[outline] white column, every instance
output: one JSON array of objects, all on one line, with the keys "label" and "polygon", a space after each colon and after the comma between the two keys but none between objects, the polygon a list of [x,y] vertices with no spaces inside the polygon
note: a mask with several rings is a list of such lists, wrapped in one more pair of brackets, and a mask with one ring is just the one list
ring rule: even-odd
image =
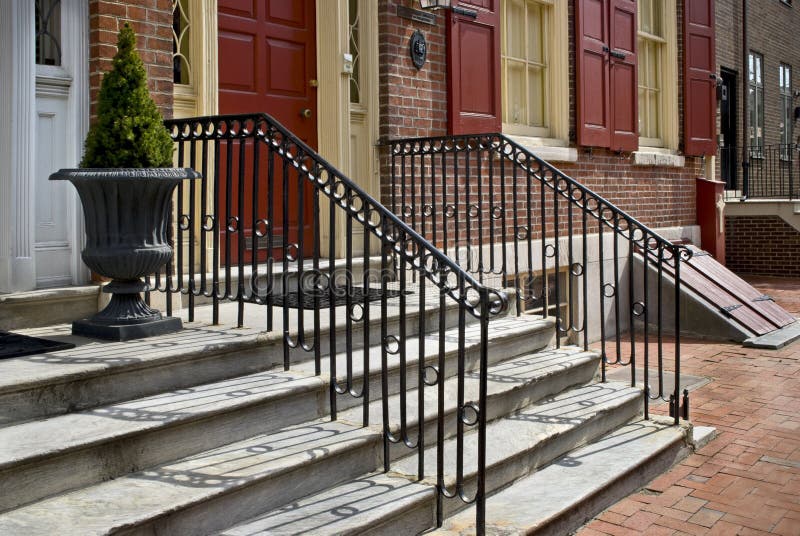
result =
[{"label": "white column", "polygon": [[0,262],[0,293],[35,289],[35,270],[33,254],[33,173],[35,158],[34,128],[35,122],[35,64],[34,3],[27,0],[2,0],[0,10],[3,14],[0,41],[4,57],[11,61],[3,62],[1,83],[4,96],[2,108],[9,121],[0,134],[0,150],[3,156],[0,168]]},{"label": "white column", "polygon": [[[62,3],[62,36],[63,66],[72,78],[69,127],[72,138],[69,142],[69,161],[64,164],[70,167],[77,167],[83,154],[83,145],[89,126],[89,28],[89,13],[88,2],[81,0],[68,0]],[[84,221],[80,201],[74,188],[70,186],[68,190],[70,196],[72,233],[70,239],[72,246],[72,284],[84,284],[89,278],[89,271],[81,259],[80,254],[84,244]]]}]

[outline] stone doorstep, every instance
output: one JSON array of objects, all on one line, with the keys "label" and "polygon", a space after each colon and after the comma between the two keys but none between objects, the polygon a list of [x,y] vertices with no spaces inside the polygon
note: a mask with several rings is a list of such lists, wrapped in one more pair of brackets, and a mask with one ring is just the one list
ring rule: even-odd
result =
[{"label": "stone doorstep", "polygon": [[[77,530],[81,534],[103,533],[113,527],[146,527],[178,534],[191,526],[203,526],[210,530],[219,530],[258,513],[257,508],[277,508],[298,498],[323,490],[339,481],[349,481],[376,469],[379,465],[380,431],[338,421],[317,420],[241,441],[113,480],[50,498],[0,515],[0,531],[16,529],[32,535],[45,534],[57,527],[61,530]],[[490,456],[493,464],[501,463],[500,457],[520,451],[534,449],[554,433],[564,436],[567,429],[576,429],[584,423],[583,417],[592,419],[638,395],[638,390],[611,385],[599,389],[593,386],[584,387],[581,395],[572,394],[560,395],[538,407],[540,412],[572,416],[555,425],[539,419],[523,420],[529,441],[506,441],[508,433],[519,435],[520,421],[513,418],[505,423],[502,445],[509,446]],[[496,387],[513,391],[516,387],[498,378]],[[475,432],[467,434],[468,449],[473,448]],[[600,394],[597,406],[585,403]],[[497,429],[493,422],[490,437],[496,437]],[[394,516],[403,502],[392,505]],[[538,415],[529,410],[522,415]],[[448,440],[450,451],[454,440]]]},{"label": "stone doorstep", "polygon": [[[256,534],[298,534],[313,529],[313,534],[391,534],[388,527],[394,527],[403,534],[425,532],[436,525],[431,513],[435,512],[436,494],[432,492],[436,469],[426,462],[426,474],[431,475],[424,482],[415,482],[417,456],[413,454],[393,465],[388,475],[370,474],[292,503],[290,507],[284,507],[262,514],[221,532],[224,536],[240,536]],[[489,423],[487,431],[491,449],[487,451],[487,490],[501,489],[523,475],[549,463],[553,458],[566,452],[590,438],[607,433],[609,429],[598,431],[607,426],[615,427],[613,420],[605,417],[610,411],[620,410],[626,422],[632,415],[628,410],[630,396],[641,396],[637,389],[609,385],[599,393],[593,386],[572,389],[552,398],[530,406],[518,413]],[[466,493],[471,495],[475,476],[474,455],[465,457]],[[452,472],[455,438],[450,438],[445,447],[448,474]],[[475,453],[476,432],[465,433],[465,452]],[[466,506],[459,498],[445,500],[445,510],[454,511]],[[473,528],[462,534],[474,534],[474,509],[457,516],[468,518]],[[413,516],[407,529],[401,524],[407,511]],[[405,500],[391,500],[402,489],[406,494]],[[427,462],[436,458],[428,448],[425,458]],[[613,400],[613,393],[624,394],[619,400]],[[597,404],[588,403],[599,394]],[[587,425],[594,429],[591,433],[584,430]],[[515,466],[513,471],[504,470],[509,466]]]},{"label": "stone doorstep", "polygon": [[[0,471],[4,471],[6,483],[13,483],[22,492],[0,499],[0,510],[35,500],[48,495],[121,475],[130,470],[154,465],[176,457],[185,456],[257,433],[319,417],[327,411],[328,389],[326,379],[295,370],[288,372],[264,372],[85,411],[0,428]],[[503,344],[504,340],[522,337],[528,342],[533,341],[529,330],[540,328],[538,323],[527,322],[520,329],[500,331],[492,338],[492,353],[498,347],[527,349],[518,343]],[[517,368],[518,380],[523,382],[537,375],[560,372],[567,367],[569,354],[561,351],[558,363],[550,367],[532,366]],[[380,349],[373,348],[370,356],[373,363],[371,384],[380,384]],[[449,357],[448,376],[456,372],[455,364],[456,346],[450,341],[446,347]],[[592,359],[595,365],[580,380],[590,381],[597,362],[593,354],[580,353],[577,358]],[[407,365],[413,368],[417,361],[416,344],[410,344]],[[356,398],[339,397],[341,406],[353,406],[360,403]],[[495,395],[503,389],[509,390],[520,386],[502,384],[492,390]],[[400,359],[391,355],[390,370],[397,371]],[[392,393],[397,389],[396,372],[390,374]],[[508,365],[500,365],[492,374],[502,376]],[[476,394],[475,381],[470,381],[470,395]],[[356,383],[361,382],[359,369],[354,371]],[[49,473],[53,478],[39,478]],[[99,466],[96,459],[105,460]]]},{"label": "stone doorstep", "polygon": [[[506,489],[488,498],[486,507],[487,531],[500,530],[502,534],[517,534],[558,535],[569,534],[609,506],[638,489],[692,452],[687,439],[690,430],[686,425],[675,427],[670,420],[655,418],[650,421],[641,421],[628,424],[600,438],[557,459],[539,471],[519,480]],[[469,534],[474,531],[474,508],[470,508],[445,521],[443,527],[433,533],[442,536]]]},{"label": "stone doorstep", "polygon": [[0,294],[0,329],[8,331],[44,326],[60,324],[73,321],[97,312],[101,286],[96,285],[54,288],[7,294]]}]

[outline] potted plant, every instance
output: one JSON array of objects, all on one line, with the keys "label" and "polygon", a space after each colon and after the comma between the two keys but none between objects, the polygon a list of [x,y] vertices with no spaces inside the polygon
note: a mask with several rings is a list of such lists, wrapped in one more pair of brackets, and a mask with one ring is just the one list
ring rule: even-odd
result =
[{"label": "potted plant", "polygon": [[192,168],[172,168],[173,142],[163,123],[163,119],[147,89],[145,68],[135,48],[136,38],[131,27],[126,24],[120,31],[112,70],[103,77],[99,94],[97,120],[88,133],[80,169],[62,169],[50,176],[50,180],[68,180],[77,188],[85,216],[86,246],[82,253],[84,263],[96,273],[112,279],[102,291],[112,294],[109,304],[93,317],[73,322],[73,334],[116,340],[126,340],[177,331],[182,328],[180,318],[165,317],[144,302],[140,293],[148,289],[141,278],[154,272],[168,262],[173,252],[167,239],[172,192],[181,180],[200,177]]}]

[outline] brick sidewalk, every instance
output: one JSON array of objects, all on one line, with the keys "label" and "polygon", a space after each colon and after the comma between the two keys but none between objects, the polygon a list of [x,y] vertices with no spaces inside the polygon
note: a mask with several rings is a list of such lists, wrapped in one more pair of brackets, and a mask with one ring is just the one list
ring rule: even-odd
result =
[{"label": "brick sidewalk", "polygon": [[[712,442],[648,484],[645,489],[622,500],[598,516],[576,534],[584,536],[640,534],[653,535],[753,535],[776,534],[788,536],[800,536],[800,341],[778,351],[747,349],[735,344],[684,341],[682,347],[681,372],[713,378],[712,382],[690,393],[691,419],[694,424],[716,427],[718,435]],[[800,281],[759,278],[751,282],[795,315],[800,315]]]}]

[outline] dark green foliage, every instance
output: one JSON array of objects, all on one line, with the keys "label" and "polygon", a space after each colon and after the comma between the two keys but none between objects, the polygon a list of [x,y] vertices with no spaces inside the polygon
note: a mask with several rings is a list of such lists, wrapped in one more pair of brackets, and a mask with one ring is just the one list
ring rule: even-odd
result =
[{"label": "dark green foliage", "polygon": [[103,76],[98,102],[98,115],[96,123],[90,128],[85,144],[85,154],[80,166],[89,168],[142,167],[172,167],[173,142],[163,123],[163,119],[148,91],[145,67],[135,48],[136,38],[131,27],[126,23],[119,33],[116,55],[113,60],[113,69]]}]

